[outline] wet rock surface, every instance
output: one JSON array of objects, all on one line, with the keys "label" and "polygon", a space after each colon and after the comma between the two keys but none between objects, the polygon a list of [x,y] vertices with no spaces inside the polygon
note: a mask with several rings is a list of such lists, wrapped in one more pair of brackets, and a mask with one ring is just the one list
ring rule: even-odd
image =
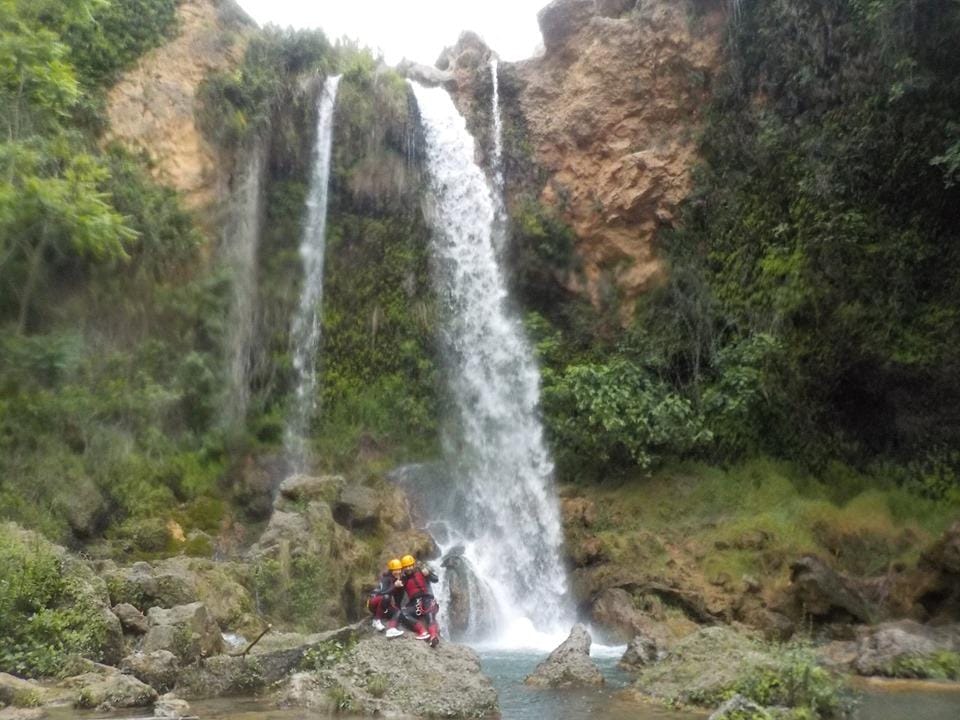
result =
[{"label": "wet rock surface", "polygon": [[658,661],[659,654],[656,642],[653,638],[643,634],[638,634],[629,643],[618,665],[621,669],[630,670],[635,670],[652,664]]},{"label": "wet rock surface", "polygon": [[448,632],[451,638],[457,641],[472,634],[478,636],[489,634],[494,628],[494,599],[489,589],[477,575],[469,561],[463,554],[463,548],[458,546],[449,552],[442,559],[441,564],[445,571],[445,582],[447,593],[443,600],[447,604]]},{"label": "wet rock surface", "polygon": [[603,675],[590,658],[591,636],[584,626],[578,623],[572,629],[568,638],[550,654],[546,660],[539,664],[532,674],[527,677],[524,682],[534,687],[547,688],[564,688],[598,686],[605,683]]},{"label": "wet rock surface", "polygon": [[[481,673],[478,655],[469,648],[445,642],[435,649],[409,635],[390,640],[380,635],[367,634],[342,651],[308,658],[314,667],[292,675],[276,696],[277,704],[323,710],[338,709],[359,714],[413,717],[477,718],[499,717],[496,692],[489,679]],[[390,660],[389,667],[383,662],[388,656]]]},{"label": "wet rock surface", "polygon": [[158,697],[157,692],[151,687],[131,676],[116,672],[108,674],[77,678],[79,689],[74,703],[79,708],[98,708],[102,709],[140,707],[150,706]]},{"label": "wet rock surface", "polygon": [[168,650],[157,650],[152,652],[138,652],[124,658],[120,664],[120,669],[124,672],[151,686],[160,693],[164,693],[172,689],[176,683],[180,667],[180,663],[176,655]]},{"label": "wet rock surface", "polygon": [[167,609],[155,607],[148,612],[150,628],[144,639],[142,649],[146,653],[161,651],[168,651],[175,655],[184,664],[219,654],[223,649],[223,642],[219,627],[203,603],[199,602]]}]

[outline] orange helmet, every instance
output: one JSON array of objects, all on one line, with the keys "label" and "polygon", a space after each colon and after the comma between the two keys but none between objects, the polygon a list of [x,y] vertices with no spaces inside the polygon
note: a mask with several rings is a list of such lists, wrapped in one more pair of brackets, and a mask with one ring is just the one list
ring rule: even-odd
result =
[{"label": "orange helmet", "polygon": [[388,560],[387,566],[388,570],[393,571],[401,570],[402,568],[401,560],[396,558]]},{"label": "orange helmet", "polygon": [[416,564],[415,558],[411,555],[405,555],[401,560],[401,567],[404,569],[412,567]]}]

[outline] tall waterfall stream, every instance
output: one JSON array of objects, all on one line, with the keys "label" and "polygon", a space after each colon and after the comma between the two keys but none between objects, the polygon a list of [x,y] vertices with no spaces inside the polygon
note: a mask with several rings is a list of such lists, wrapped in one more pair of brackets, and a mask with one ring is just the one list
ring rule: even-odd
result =
[{"label": "tall waterfall stream", "polygon": [[284,437],[285,450],[294,472],[304,472],[307,468],[307,450],[305,436],[316,409],[317,366],[316,358],[321,338],[321,306],[323,295],[323,279],[328,192],[334,122],[335,104],[340,75],[328,77],[318,100],[317,134],[307,200],[307,214],[300,249],[304,272],[299,302],[292,324],[291,337],[293,364],[297,379],[293,406],[290,410]]},{"label": "tall waterfall stream", "polygon": [[222,410],[223,422],[228,428],[237,427],[245,418],[249,396],[249,374],[256,316],[257,257],[263,210],[262,175],[266,163],[267,147],[263,140],[257,138],[247,150],[237,186],[230,200],[221,250],[232,277],[230,309],[225,342],[228,389]]},{"label": "tall waterfall stream", "polygon": [[560,556],[562,538],[558,504],[552,488],[552,466],[537,413],[539,400],[539,373],[519,320],[509,311],[506,287],[493,245],[495,202],[490,186],[474,157],[474,141],[448,93],[442,88],[427,89],[414,84],[425,136],[427,169],[430,177],[427,213],[432,229],[439,298],[443,308],[441,339],[455,412],[445,440],[451,483],[431,490],[445,499],[433,505],[433,532],[444,550],[461,545],[463,555],[486,585],[492,600],[492,626],[474,634],[500,645],[555,645],[558,635],[569,630],[572,617],[567,604],[567,580]]}]

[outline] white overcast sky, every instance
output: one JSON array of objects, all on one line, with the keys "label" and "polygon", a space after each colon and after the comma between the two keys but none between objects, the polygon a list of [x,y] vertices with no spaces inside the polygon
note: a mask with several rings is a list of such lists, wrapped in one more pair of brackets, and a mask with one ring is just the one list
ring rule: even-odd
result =
[{"label": "white overcast sky", "polygon": [[345,35],[375,50],[380,49],[390,65],[404,58],[432,65],[444,47],[454,44],[462,30],[473,30],[483,37],[489,46],[504,60],[517,60],[530,57],[542,41],[535,15],[550,0],[247,0],[237,1],[260,25],[272,24],[305,28],[322,28],[332,42]]}]

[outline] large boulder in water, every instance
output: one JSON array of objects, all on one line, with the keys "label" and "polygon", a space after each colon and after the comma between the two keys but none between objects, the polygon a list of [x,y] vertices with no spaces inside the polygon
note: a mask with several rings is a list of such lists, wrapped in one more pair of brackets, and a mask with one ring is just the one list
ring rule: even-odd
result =
[{"label": "large boulder in water", "polygon": [[882,624],[868,629],[859,640],[854,668],[862,675],[910,676],[917,661],[923,661],[939,653],[960,652],[960,624],[940,626],[926,626],[910,620],[904,620]]},{"label": "large boulder in water", "polygon": [[148,614],[150,628],[144,639],[142,650],[147,653],[164,650],[172,652],[183,662],[187,663],[218,654],[224,649],[220,628],[203,603],[198,602],[169,609],[151,608]]},{"label": "large boulder in water", "polygon": [[470,562],[464,555],[464,547],[458,546],[446,554],[440,563],[445,569],[444,578],[447,593],[445,597],[448,626],[446,630],[452,639],[457,640],[472,636],[477,637],[490,634],[495,628],[494,607],[494,600],[490,589],[477,575]]},{"label": "large boulder in water", "polygon": [[345,711],[367,715],[412,717],[477,718],[499,717],[496,692],[490,680],[482,673],[477,653],[466,647],[445,643],[434,649],[408,635],[391,640],[379,635],[367,635],[346,650],[334,654],[332,661],[317,662],[314,668],[291,676],[278,694],[278,704],[332,712]]},{"label": "large boulder in water", "polygon": [[591,660],[589,655],[591,640],[589,633],[582,624],[577,624],[572,629],[568,638],[550,654],[548,658],[537,666],[534,672],[525,679],[525,683],[534,687],[549,688],[565,688],[603,685],[605,681],[601,672]]}]

